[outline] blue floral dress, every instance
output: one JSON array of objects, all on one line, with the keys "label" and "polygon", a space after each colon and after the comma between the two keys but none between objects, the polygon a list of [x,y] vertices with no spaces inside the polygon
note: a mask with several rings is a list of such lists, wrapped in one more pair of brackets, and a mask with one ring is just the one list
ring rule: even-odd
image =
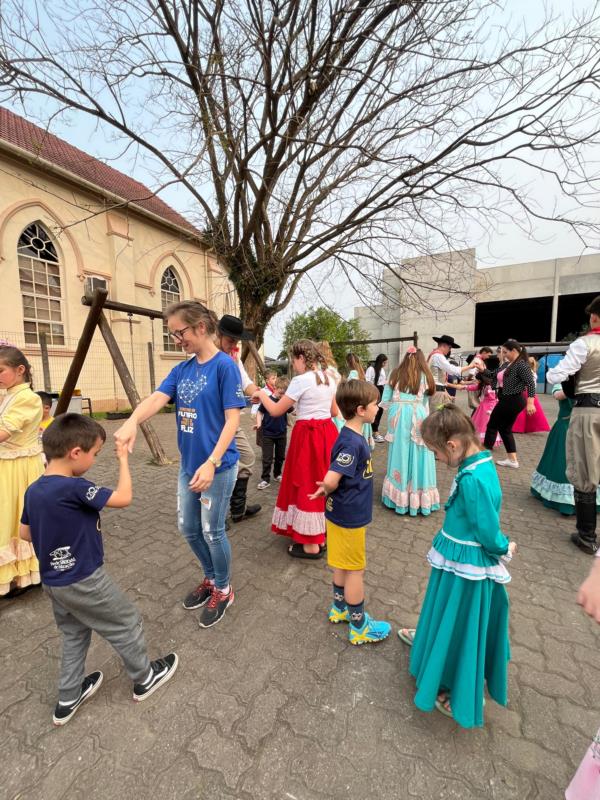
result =
[{"label": "blue floral dress", "polygon": [[381,406],[388,409],[388,431],[385,438],[389,443],[387,469],[382,491],[382,503],[400,514],[408,514],[414,517],[418,514],[427,515],[440,508],[439,493],[436,484],[436,471],[434,454],[427,448],[422,438],[420,430],[423,421],[429,414],[429,397],[425,395],[426,383],[423,379],[416,395],[399,391],[388,384],[384,389]]}]

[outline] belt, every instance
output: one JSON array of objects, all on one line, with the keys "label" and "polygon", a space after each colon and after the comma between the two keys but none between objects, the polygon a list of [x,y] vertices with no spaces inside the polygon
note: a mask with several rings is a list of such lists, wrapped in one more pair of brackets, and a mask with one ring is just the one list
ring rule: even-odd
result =
[{"label": "belt", "polygon": [[600,408],[600,394],[596,393],[591,393],[589,394],[583,394],[575,395],[574,401],[574,406],[582,408],[589,407],[595,407]]}]

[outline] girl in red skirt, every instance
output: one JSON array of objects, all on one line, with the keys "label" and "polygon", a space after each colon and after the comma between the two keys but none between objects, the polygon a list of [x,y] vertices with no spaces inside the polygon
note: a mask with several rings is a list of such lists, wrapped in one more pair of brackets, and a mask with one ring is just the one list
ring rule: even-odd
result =
[{"label": "girl in red skirt", "polygon": [[325,497],[309,500],[309,494],[314,494],[316,486],[329,467],[331,450],[339,432],[331,419],[340,413],[335,400],[336,384],[319,366],[322,356],[315,343],[309,340],[301,340],[293,344],[291,351],[292,363],[295,374],[284,396],[274,403],[264,389],[258,393],[261,403],[272,416],[280,416],[295,405],[296,421],[292,433],[272,521],[272,532],[293,538],[288,551],[291,557],[317,559],[323,556],[325,539]]}]

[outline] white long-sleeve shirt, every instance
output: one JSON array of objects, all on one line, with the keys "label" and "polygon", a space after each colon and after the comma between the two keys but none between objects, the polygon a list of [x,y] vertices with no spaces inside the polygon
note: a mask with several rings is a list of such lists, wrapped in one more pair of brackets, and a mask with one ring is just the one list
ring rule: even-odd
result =
[{"label": "white long-sleeve shirt", "polygon": [[450,363],[448,359],[442,353],[434,353],[430,361],[430,366],[437,367],[444,371],[447,374],[459,377],[463,374],[461,368]]},{"label": "white long-sleeve shirt", "polygon": [[588,351],[583,337],[580,337],[571,343],[564,356],[558,364],[547,371],[546,378],[547,382],[551,384],[560,383],[567,380],[569,376],[573,375],[578,372],[586,361],[588,356]]}]

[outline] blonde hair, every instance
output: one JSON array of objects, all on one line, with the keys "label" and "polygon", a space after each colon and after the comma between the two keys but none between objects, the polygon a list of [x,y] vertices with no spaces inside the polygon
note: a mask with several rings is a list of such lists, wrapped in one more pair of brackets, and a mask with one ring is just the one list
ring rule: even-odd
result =
[{"label": "blonde hair", "polygon": [[357,372],[360,380],[365,380],[365,373],[362,365],[359,358],[355,353],[349,352],[346,357],[346,364],[351,372],[354,368]]},{"label": "blonde hair", "polygon": [[[291,350],[292,357],[299,358],[304,358],[307,369],[313,371],[318,368],[322,367],[323,356],[315,342],[307,339],[303,339],[293,343]],[[317,385],[325,384],[329,386],[329,378],[324,371],[322,379],[317,371],[315,375]]]},{"label": "blonde hair", "polygon": [[535,373],[537,373],[538,369],[538,363],[534,356],[530,356],[529,355],[528,360],[531,370]]},{"label": "blonde hair", "polygon": [[213,336],[217,333],[218,317],[214,312],[197,301],[182,301],[168,306],[164,312],[164,318],[167,319],[175,315],[179,316],[185,323],[191,327],[197,327],[200,323],[204,324],[207,335]]},{"label": "blonde hair", "polygon": [[322,363],[324,370],[329,366],[333,366],[337,369],[338,365],[332,352],[331,347],[328,341],[321,341],[316,343],[319,350],[323,358]]},{"label": "blonde hair", "polygon": [[420,387],[422,376],[426,378],[427,386],[426,394],[432,396],[435,392],[435,381],[421,349],[409,350],[405,355],[400,365],[393,370],[389,379],[389,385],[393,388],[398,388],[399,391],[416,395]]},{"label": "blonde hair", "polygon": [[463,455],[470,446],[476,446],[479,451],[483,450],[479,437],[470,418],[460,409],[452,403],[448,403],[431,412],[422,423],[421,434],[426,445],[431,449],[435,449],[444,452],[447,448],[447,444],[450,439],[458,439],[463,446]]}]

